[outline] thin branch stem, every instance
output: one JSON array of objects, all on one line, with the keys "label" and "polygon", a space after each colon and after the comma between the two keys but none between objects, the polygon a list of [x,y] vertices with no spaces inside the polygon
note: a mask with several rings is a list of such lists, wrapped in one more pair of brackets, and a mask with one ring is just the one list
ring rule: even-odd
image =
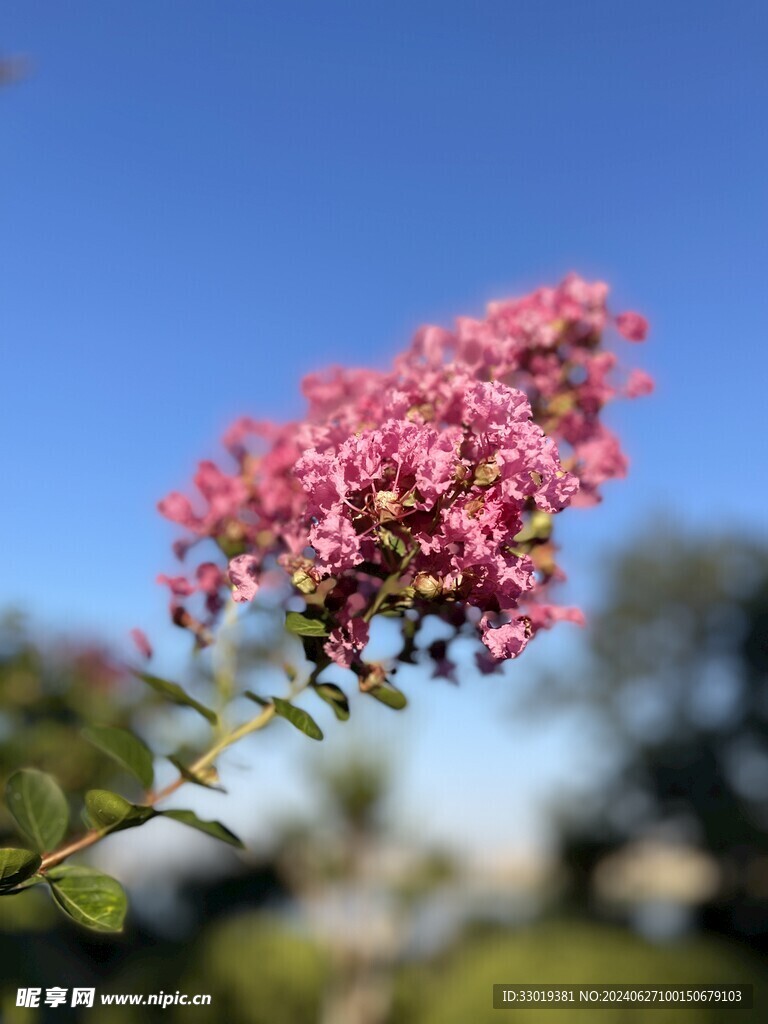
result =
[{"label": "thin branch stem", "polygon": [[378,611],[386,598],[397,591],[401,577],[419,550],[417,545],[404,557],[399,568],[385,579],[382,585],[377,592],[371,604],[362,617],[365,622],[370,622],[373,617]]},{"label": "thin branch stem", "polygon": [[[275,706],[270,704],[263,708],[257,716],[241,724],[219,740],[190,766],[188,774],[195,775],[209,767],[228,748],[246,736],[263,728],[275,717]],[[90,830],[73,842],[50,853],[43,857],[40,869],[41,873],[67,859],[71,856],[94,845],[111,833],[107,830]],[[188,782],[190,779],[179,773],[177,778],[162,789],[156,792],[151,791],[146,794],[142,806],[153,807],[171,795]],[[293,686],[289,695],[291,699],[312,683],[321,670],[319,664],[307,680],[299,686]]]}]

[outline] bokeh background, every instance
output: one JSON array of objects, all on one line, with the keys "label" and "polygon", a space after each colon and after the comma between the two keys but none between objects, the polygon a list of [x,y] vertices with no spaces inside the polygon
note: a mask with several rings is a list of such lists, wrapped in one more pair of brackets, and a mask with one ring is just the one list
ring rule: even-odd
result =
[{"label": "bokeh background", "polygon": [[[419,324],[481,313],[485,302],[557,280],[571,269],[612,283],[612,309],[639,308],[652,322],[651,341],[635,357],[658,379],[655,396],[611,412],[633,466],[597,509],[568,513],[562,526],[567,598],[585,608],[590,625],[546,634],[499,678],[463,673],[460,687],[412,674],[404,716],[357,702],[346,726],[316,714],[328,736],[320,751],[276,728],[232,751],[222,768],[229,794],[194,793],[194,806],[247,836],[250,853],[239,857],[159,825],[103,843],[97,861],[130,885],[134,908],[124,937],[99,941],[57,921],[31,894],[2,901],[0,948],[3,985],[96,985],[103,991],[214,993],[207,1021],[430,1024],[489,1020],[492,982],[753,982],[765,994],[768,932],[768,539],[765,410],[768,236],[766,104],[768,11],[764,3],[488,3],[199,2],[65,5],[41,0],[0,9],[0,53],[6,60],[0,97],[1,480],[0,772],[25,763],[55,771],[68,789],[114,781],[110,768],[78,736],[83,720],[128,721],[159,743],[197,738],[186,714],[164,714],[121,669],[132,626],[150,632],[166,673],[192,677],[187,638],[171,626],[156,573],[171,570],[173,529],[154,512],[157,499],[184,484],[236,414],[282,419],[300,412],[299,376],[333,362],[384,366]],[[686,1010],[689,1021],[732,1021],[734,1010]],[[130,1009],[92,1010],[87,1019],[132,1020]],[[6,996],[3,1019],[33,1021]],[[603,1010],[605,1024],[644,1017]]]}]

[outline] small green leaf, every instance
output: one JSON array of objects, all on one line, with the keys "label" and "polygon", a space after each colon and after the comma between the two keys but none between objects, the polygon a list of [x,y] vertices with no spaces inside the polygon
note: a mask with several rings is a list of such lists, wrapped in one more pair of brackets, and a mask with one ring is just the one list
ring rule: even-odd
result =
[{"label": "small green leaf", "polygon": [[380,528],[378,532],[378,537],[383,548],[390,550],[401,557],[405,555],[407,551],[406,545],[402,538],[393,532],[384,528]]},{"label": "small green leaf", "polygon": [[112,832],[139,826],[157,814],[156,810],[150,807],[133,804],[118,794],[105,790],[89,790],[84,797],[88,816],[96,828],[108,830]]},{"label": "small green leaf", "polygon": [[274,697],[272,701],[276,713],[287,720],[298,729],[314,740],[323,740],[323,734],[320,728],[307,712],[280,698]]},{"label": "small green leaf", "polygon": [[216,821],[205,821],[197,817],[195,813],[189,810],[167,810],[159,813],[163,816],[180,822],[236,847],[242,848],[243,844],[239,838],[222,824]]},{"label": "small green leaf", "polygon": [[121,885],[114,879],[94,869],[80,866],[60,866],[48,872],[48,881],[54,900],[63,912],[80,925],[99,932],[120,932],[122,928],[127,909],[127,897]]},{"label": "small green leaf", "polygon": [[15,888],[36,874],[41,865],[41,857],[36,853],[25,849],[8,848],[0,850],[0,892]]},{"label": "small green leaf", "polygon": [[314,688],[318,695],[332,707],[337,718],[342,721],[348,720],[350,716],[350,712],[348,700],[345,694],[339,687],[334,684],[328,683],[317,683]]},{"label": "small green leaf", "polygon": [[407,699],[401,691],[390,685],[381,684],[373,687],[365,691],[379,701],[389,707],[396,710],[401,710],[407,706]]},{"label": "small green leaf", "polygon": [[69,816],[69,810],[66,798],[56,782],[49,774],[33,769],[24,769],[14,773],[9,779],[6,786],[6,796],[8,807],[20,828],[40,852],[51,850],[61,841],[67,831]]},{"label": "small green leaf", "polygon": [[216,784],[218,780],[218,774],[215,769],[211,765],[203,771],[195,773],[189,768],[183,764],[180,759],[174,756],[169,756],[168,759],[179,772],[179,773],[187,782],[220,792],[226,792],[223,787]]},{"label": "small green leaf", "polygon": [[189,695],[177,684],[148,673],[135,671],[136,676],[147,684],[157,692],[175,704],[192,708],[212,724],[216,724],[218,720],[215,712],[201,704]]},{"label": "small green leaf", "polygon": [[311,618],[301,613],[290,611],[286,613],[285,626],[288,631],[301,636],[318,637],[323,637],[328,636],[328,630],[325,624],[321,619]]},{"label": "small green leaf", "polygon": [[90,726],[83,730],[83,735],[87,740],[116,761],[139,781],[145,789],[151,788],[154,776],[153,765],[153,755],[145,743],[129,731],[121,728],[106,726]]},{"label": "small green leaf", "polygon": [[552,516],[544,512],[538,510],[527,516],[527,521],[519,532],[514,536],[513,540],[519,544],[527,543],[536,540],[548,540],[552,531]]}]

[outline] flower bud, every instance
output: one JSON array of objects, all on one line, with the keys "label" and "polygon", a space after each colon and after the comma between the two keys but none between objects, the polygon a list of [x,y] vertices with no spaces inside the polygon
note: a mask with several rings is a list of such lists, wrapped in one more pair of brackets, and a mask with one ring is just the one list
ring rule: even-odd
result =
[{"label": "flower bud", "polygon": [[291,575],[291,581],[294,587],[301,593],[306,595],[314,593],[317,589],[317,583],[310,573],[306,569],[300,568]]},{"label": "flower bud", "polygon": [[500,470],[494,456],[489,459],[485,460],[477,465],[474,475],[473,481],[476,485],[484,487],[492,485],[500,476]]},{"label": "flower bud", "polygon": [[367,692],[386,683],[386,672],[383,666],[377,663],[364,665],[364,672],[359,673],[359,689],[363,692]]},{"label": "flower bud", "polygon": [[230,559],[246,552],[246,532],[243,524],[236,520],[230,520],[218,536],[216,540],[223,553]]},{"label": "flower bud", "polygon": [[246,531],[244,525],[237,520],[231,519],[226,524],[224,528],[224,537],[228,540],[234,542],[242,541],[246,536]]},{"label": "flower bud", "polygon": [[470,518],[474,518],[485,508],[485,497],[479,496],[466,503],[465,508],[466,513]]},{"label": "flower bud", "polygon": [[468,481],[470,474],[470,470],[463,462],[459,462],[456,466],[454,477],[455,482],[462,484]]},{"label": "flower bud", "polygon": [[415,577],[412,584],[414,590],[418,596],[428,600],[432,600],[438,598],[441,594],[443,589],[441,580],[431,574],[424,572],[419,572]]}]

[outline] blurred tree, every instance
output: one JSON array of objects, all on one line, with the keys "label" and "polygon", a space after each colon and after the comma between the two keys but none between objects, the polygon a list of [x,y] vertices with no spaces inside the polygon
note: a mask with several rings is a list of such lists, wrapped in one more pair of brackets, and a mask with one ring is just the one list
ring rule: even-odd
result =
[{"label": "blurred tree", "polygon": [[392,789],[392,767],[388,759],[370,746],[350,746],[329,759],[318,756],[309,764],[317,798],[317,820],[300,823],[285,830],[277,860],[307,923],[326,952],[329,969],[319,1024],[385,1024],[390,1018],[395,972],[402,961],[421,905],[431,894],[454,879],[456,869],[452,859],[439,851],[397,846],[387,828],[387,805]]},{"label": "blurred tree", "polygon": [[764,943],[768,942],[768,684],[768,549],[740,537],[697,538],[681,532],[660,533],[657,529],[617,557],[590,633],[591,656],[587,671],[547,686],[546,703],[572,701],[594,714],[616,755],[617,767],[593,799],[561,815],[567,858],[575,872],[576,888],[584,894],[593,866],[607,850],[624,840],[655,832],[699,844],[718,859],[723,884],[704,912],[708,926]]},{"label": "blurred tree", "polygon": [[[43,644],[36,639],[23,617],[8,611],[0,619],[0,784],[4,787],[7,776],[20,767],[32,767],[55,774],[66,793],[108,785],[119,771],[114,762],[81,736],[82,726],[94,722],[127,726],[147,696],[141,688],[131,685],[129,675],[101,645],[64,640]],[[0,809],[0,834],[17,835],[4,804]]]}]

